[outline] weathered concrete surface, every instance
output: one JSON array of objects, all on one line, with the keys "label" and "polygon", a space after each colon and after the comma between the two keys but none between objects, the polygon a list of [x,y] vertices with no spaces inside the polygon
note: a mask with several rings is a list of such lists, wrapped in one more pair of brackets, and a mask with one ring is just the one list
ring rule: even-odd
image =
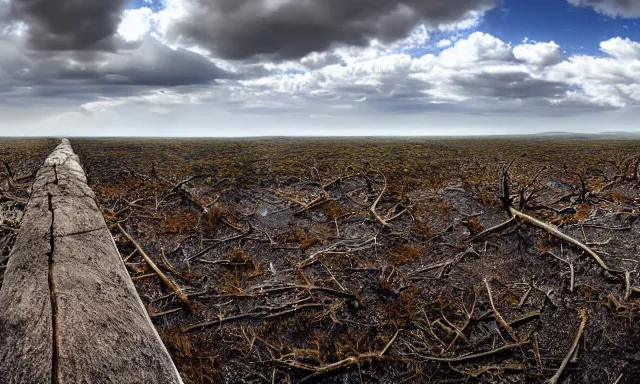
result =
[{"label": "weathered concrete surface", "polygon": [[93,193],[86,183],[86,177],[68,141],[64,139],[39,170],[18,236],[7,267],[0,295],[0,383],[182,383],[180,377],[167,351],[154,328],[132,283],[101,213],[95,203]]}]

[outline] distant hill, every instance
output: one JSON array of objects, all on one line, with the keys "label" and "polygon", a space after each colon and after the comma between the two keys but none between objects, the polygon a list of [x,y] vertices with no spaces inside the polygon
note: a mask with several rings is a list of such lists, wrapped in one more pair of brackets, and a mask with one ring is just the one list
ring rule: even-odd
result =
[{"label": "distant hill", "polygon": [[634,132],[612,131],[593,133],[578,133],[558,131],[553,131],[549,132],[545,132],[533,134],[532,136],[543,137],[567,138],[584,139],[640,139],[640,132]]}]

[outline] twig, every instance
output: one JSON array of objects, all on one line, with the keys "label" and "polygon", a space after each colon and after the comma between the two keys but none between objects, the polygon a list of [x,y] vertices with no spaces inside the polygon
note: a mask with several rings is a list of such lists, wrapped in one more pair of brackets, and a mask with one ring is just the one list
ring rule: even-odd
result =
[{"label": "twig", "polygon": [[164,248],[162,248],[161,251],[161,255],[162,261],[166,268],[175,275],[177,276],[181,276],[180,272],[170,263],[166,257],[164,250]]},{"label": "twig", "polygon": [[387,187],[387,180],[384,174],[380,173],[380,174],[383,178],[384,182],[384,185],[380,193],[369,209],[372,214],[378,222],[382,225],[386,227],[390,227],[390,223],[389,225],[376,211],[376,208],[378,204],[385,192]]},{"label": "twig", "polygon": [[272,319],[284,316],[290,314],[309,309],[324,309],[328,307],[324,304],[312,303],[304,304],[295,306],[292,308],[288,309],[278,312],[269,314],[263,317],[265,319]]},{"label": "twig", "polygon": [[533,288],[530,286],[532,285],[528,285],[528,289],[527,290],[523,295],[520,300],[518,306],[520,308],[524,305],[527,300],[528,297]]},{"label": "twig", "polygon": [[451,268],[461,262],[463,258],[467,255],[471,253],[479,257],[479,254],[474,250],[471,245],[467,250],[458,254],[454,257],[450,259],[443,262],[438,263],[427,266],[414,271],[410,275],[412,277],[419,274],[440,268],[442,268],[441,275],[446,270]]},{"label": "twig", "polygon": [[[331,252],[340,246],[351,246],[351,249],[347,249],[346,253],[354,252],[360,250],[364,246],[372,242],[376,242],[378,236],[374,236],[358,244],[352,245],[345,244],[345,241],[339,241],[331,245],[326,248],[317,251],[304,260],[297,263],[297,268],[302,268],[310,265],[315,263],[320,255]],[[356,238],[352,240],[357,240]]]},{"label": "twig", "polygon": [[218,239],[211,245],[206,247],[200,251],[191,256],[187,257],[184,261],[190,261],[200,257],[207,253],[214,248],[219,245],[227,242],[237,240],[242,238],[246,236],[248,233],[243,233],[236,235],[232,236],[222,239]]},{"label": "twig", "polygon": [[342,291],[324,287],[313,286],[307,285],[286,285],[286,286],[263,289],[267,287],[257,287],[249,288],[248,291],[253,291],[258,290],[257,295],[267,295],[281,293],[290,291],[295,290],[300,290],[315,291],[322,292],[329,295],[345,298],[352,300],[356,300],[357,299],[355,295],[347,291]]},{"label": "twig", "polygon": [[395,341],[400,332],[400,330],[397,330],[393,337],[390,340],[379,354],[380,357],[382,357],[387,351],[390,347]]},{"label": "twig", "polygon": [[501,315],[495,306],[492,295],[490,286],[488,280],[484,278],[483,282],[484,281],[488,294],[491,306],[493,310],[494,314],[496,318],[499,323],[505,330],[514,341],[518,342],[519,340],[515,332],[511,327],[505,320]]},{"label": "twig", "polygon": [[170,193],[175,192],[176,192],[181,189],[187,183],[195,179],[200,178],[206,177],[206,175],[193,175],[195,176],[191,176],[184,180],[178,183],[171,189]]},{"label": "twig", "polygon": [[464,325],[459,329],[457,329],[456,335],[446,349],[445,352],[448,352],[455,344],[458,339],[461,335],[464,337],[464,332],[470,323],[477,304],[478,292],[478,288],[474,286],[474,299],[470,313],[466,311],[466,308],[463,303],[463,308],[466,313],[467,319]]},{"label": "twig", "polygon": [[0,231],[15,233],[18,233],[19,231],[19,229],[17,229],[2,225],[0,225]]},{"label": "twig", "polygon": [[162,312],[150,314],[150,316],[151,318],[155,318],[178,312],[183,310],[183,308],[177,308],[173,309]]},{"label": "twig", "polygon": [[570,270],[570,292],[573,293],[575,281],[575,270],[573,262],[570,261],[562,258],[563,257],[558,256],[552,252],[547,250],[546,254],[548,254],[552,256],[563,263],[567,264],[569,266]]},{"label": "twig", "polygon": [[541,359],[537,332],[536,331],[533,335],[533,342],[532,349],[533,347],[534,357],[540,374],[542,374],[543,370],[542,360]]},{"label": "twig", "polygon": [[135,276],[130,279],[133,281],[137,281],[145,279],[152,277],[154,277],[157,275],[154,273],[151,273],[142,275],[138,276]]},{"label": "twig", "polygon": [[620,382],[624,375],[624,373],[622,373],[611,383],[614,384],[618,384]]},{"label": "twig", "polygon": [[194,330],[201,329],[216,325],[221,325],[225,323],[235,321],[247,319],[251,319],[263,317],[264,313],[247,313],[234,316],[226,317],[221,317],[215,320],[206,322],[199,323],[182,327],[180,332],[186,333]]},{"label": "twig", "polygon": [[134,246],[138,251],[145,261],[154,271],[158,275],[168,288],[175,292],[177,297],[185,304],[189,307],[191,305],[190,301],[184,294],[179,286],[165,275],[149,257],[140,246],[125,230],[119,222],[116,225],[120,231]]},{"label": "twig", "polygon": [[510,322],[509,323],[510,326],[514,326],[528,321],[532,319],[539,318],[541,314],[540,310],[535,310],[533,311],[528,313],[517,319]]},{"label": "twig", "polygon": [[425,356],[419,355],[420,358],[427,361],[441,362],[450,363],[457,363],[472,360],[489,356],[505,351],[517,348],[529,342],[527,341],[520,342],[509,344],[487,351],[475,354],[467,355],[458,357],[448,358],[435,357]]},{"label": "twig", "polygon": [[516,222],[517,219],[515,217],[511,217],[511,218],[495,226],[482,231],[476,235],[472,237],[469,241],[472,242],[476,241],[489,235],[493,233],[498,232],[508,227],[512,224]]},{"label": "twig", "polygon": [[517,217],[538,227],[545,230],[555,236],[581,249],[589,254],[599,265],[603,269],[608,272],[619,272],[610,269],[602,259],[590,248],[579,241],[561,232],[557,229],[550,225],[532,217],[510,207],[510,211],[512,215]]},{"label": "twig", "polygon": [[556,384],[562,375],[564,370],[574,354],[575,351],[584,332],[586,326],[587,320],[587,316],[585,310],[581,309],[579,313],[579,317],[581,321],[573,342],[568,352],[557,371],[552,377],[545,381],[546,384]]},{"label": "twig", "polygon": [[631,294],[631,272],[627,270],[624,272],[625,276],[625,290],[624,301],[626,301],[630,298]]}]

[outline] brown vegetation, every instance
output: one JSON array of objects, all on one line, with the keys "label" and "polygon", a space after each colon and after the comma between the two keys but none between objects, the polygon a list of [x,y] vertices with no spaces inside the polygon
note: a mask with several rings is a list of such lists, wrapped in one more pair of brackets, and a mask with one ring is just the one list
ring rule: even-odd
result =
[{"label": "brown vegetation", "polygon": [[636,221],[640,207],[633,166],[639,154],[637,141],[521,139],[433,139],[263,139],[241,140],[71,140],[87,171],[89,179],[133,277],[146,274],[145,262],[114,226],[118,222],[181,289],[193,305],[186,305],[158,279],[136,279],[136,286],[187,383],[310,382],[573,382],[632,382],[640,373],[636,344],[640,343],[638,258],[640,231]]}]

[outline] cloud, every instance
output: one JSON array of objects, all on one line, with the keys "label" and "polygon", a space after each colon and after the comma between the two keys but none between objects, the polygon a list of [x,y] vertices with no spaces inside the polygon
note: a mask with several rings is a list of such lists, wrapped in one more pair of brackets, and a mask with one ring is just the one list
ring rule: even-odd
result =
[{"label": "cloud", "polygon": [[640,3],[636,0],[568,0],[569,3],[575,6],[588,7],[592,7],[598,12],[612,17],[633,18],[640,17]]},{"label": "cloud", "polygon": [[196,85],[200,87],[213,87],[218,79],[230,77],[228,73],[218,67],[209,59],[196,53],[180,48],[173,49],[148,36],[141,41],[137,47],[117,52],[58,52],[54,54],[47,52],[28,52],[18,42],[0,41],[0,102],[17,104],[54,103],[62,99],[73,100],[79,104],[101,97],[118,97],[135,95],[153,89]]},{"label": "cloud", "polygon": [[556,64],[561,61],[560,46],[552,41],[547,43],[544,42],[540,43],[525,43],[514,48],[513,52],[516,59],[533,65],[546,66]]},{"label": "cloud", "polygon": [[[560,46],[552,42],[525,43],[514,46],[488,34],[476,32],[452,45],[438,54],[426,54],[416,57],[374,46],[358,49],[335,49],[329,53],[340,59],[340,63],[300,72],[284,72],[241,81],[229,88],[236,99],[255,105],[268,101],[283,100],[282,107],[293,109],[285,100],[291,100],[311,106],[331,106],[350,105],[354,113],[366,113],[366,108],[392,112],[415,113],[438,110],[452,110],[469,113],[529,113],[533,110],[548,114],[603,108],[618,108],[640,105],[640,57],[636,56],[637,42],[615,39],[602,42],[602,49],[612,56],[607,58],[579,55],[563,58]],[[364,100],[358,104],[353,100]]]},{"label": "cloud", "polygon": [[627,106],[640,105],[640,99],[637,88],[640,83],[640,60],[634,59],[603,58],[583,55],[578,55],[570,58],[549,69],[547,73],[547,78],[553,81],[557,81],[570,85],[572,89],[567,96],[568,100],[584,104],[598,105],[606,107],[622,108]]},{"label": "cloud", "polygon": [[185,43],[199,45],[224,58],[233,59],[246,59],[264,56],[274,60],[298,59],[312,52],[324,52],[338,45],[367,46],[373,38],[387,43],[406,37],[417,24],[424,23],[431,27],[454,24],[461,21],[476,20],[479,12],[483,12],[495,6],[499,0],[450,0],[445,2],[438,0],[285,0],[186,0],[186,16],[177,20],[172,31],[173,36]]},{"label": "cloud", "polygon": [[442,48],[448,47],[452,45],[452,41],[449,39],[441,39],[443,40],[439,40],[436,45],[437,47]]},{"label": "cloud", "polygon": [[119,25],[121,16],[126,0],[11,0],[13,16],[26,23],[29,29],[29,42],[32,47],[39,50],[91,50],[98,49],[105,50],[112,49],[115,43],[111,41]]},{"label": "cloud", "polygon": [[600,49],[604,52],[613,57],[623,60],[627,59],[631,60],[640,59],[640,43],[632,41],[628,38],[624,39],[617,37],[600,43]]}]

